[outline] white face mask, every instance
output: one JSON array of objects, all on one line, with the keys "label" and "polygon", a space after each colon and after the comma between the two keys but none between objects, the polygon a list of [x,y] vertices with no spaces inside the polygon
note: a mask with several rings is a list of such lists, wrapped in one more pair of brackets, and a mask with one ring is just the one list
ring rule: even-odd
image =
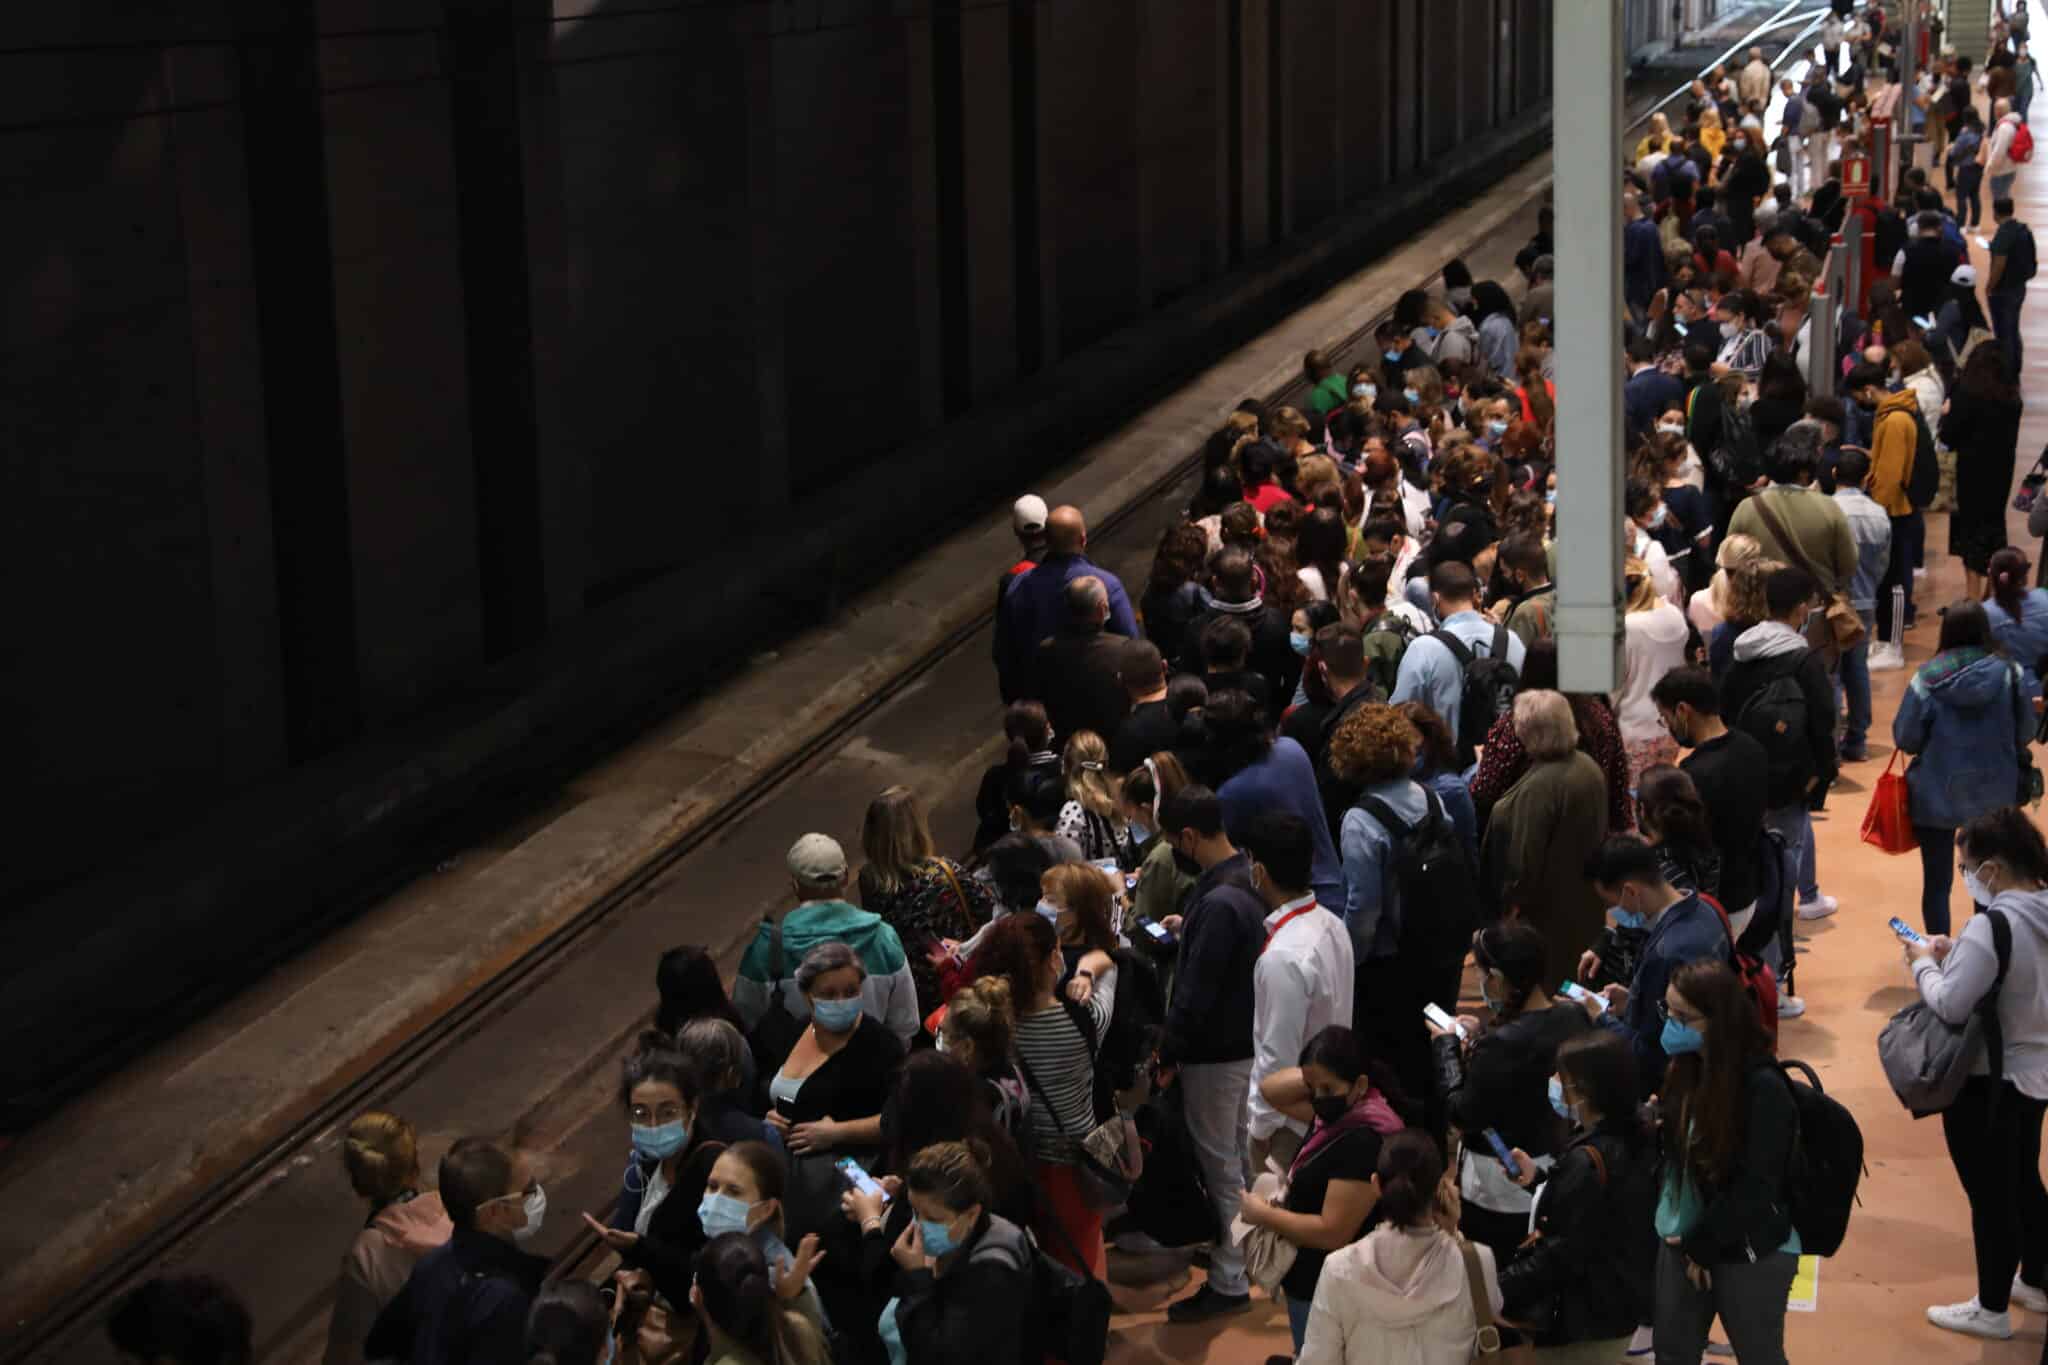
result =
[{"label": "white face mask", "polygon": [[1675,424],[1659,424],[1656,429],[1659,434],[1683,435],[1685,429],[1683,423]]},{"label": "white face mask", "polygon": [[547,1209],[545,1189],[537,1184],[530,1195],[526,1196],[523,1206],[525,1222],[521,1228],[515,1230],[512,1235],[514,1241],[523,1245],[539,1234],[543,1226]]},{"label": "white face mask", "polygon": [[1989,905],[1994,894],[1981,878],[1982,863],[1977,869],[1965,871],[1963,877],[1965,888],[1974,903],[1978,905]]},{"label": "white face mask", "polygon": [[1729,320],[1719,323],[1720,332],[1724,339],[1732,339],[1740,334],[1740,323],[1734,320]]}]

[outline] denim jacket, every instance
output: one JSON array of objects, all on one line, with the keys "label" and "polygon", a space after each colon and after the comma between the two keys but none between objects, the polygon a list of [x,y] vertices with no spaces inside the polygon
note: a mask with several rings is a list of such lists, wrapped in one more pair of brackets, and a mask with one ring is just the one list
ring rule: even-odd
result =
[{"label": "denim jacket", "polygon": [[2031,739],[2035,721],[2019,665],[2001,655],[1967,647],[1941,653],[1915,672],[1893,720],[1893,738],[1899,749],[1915,756],[1907,772],[1912,823],[1916,825],[1952,830],[1989,811],[2014,803],[2019,755]]}]

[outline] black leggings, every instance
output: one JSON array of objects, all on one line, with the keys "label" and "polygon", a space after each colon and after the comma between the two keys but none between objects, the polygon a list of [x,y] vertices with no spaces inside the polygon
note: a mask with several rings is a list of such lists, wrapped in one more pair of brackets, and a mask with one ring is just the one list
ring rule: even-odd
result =
[{"label": "black leggings", "polygon": [[1971,1077],[1954,1103],[1941,1114],[1947,1148],[1970,1205],[1980,1305],[1990,1312],[2006,1312],[2015,1269],[2025,1283],[2039,1288],[2048,1269],[2048,1196],[2038,1167],[2042,1130],[2048,1102],[2023,1096],[2009,1081],[2003,1082],[1995,1120],[1990,1113],[1991,1082],[1988,1076]]}]

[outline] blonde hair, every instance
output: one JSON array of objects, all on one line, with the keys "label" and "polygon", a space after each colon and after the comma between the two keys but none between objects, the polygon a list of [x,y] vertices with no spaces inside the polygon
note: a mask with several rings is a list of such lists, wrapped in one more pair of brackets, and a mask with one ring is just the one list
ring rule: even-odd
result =
[{"label": "blonde hair", "polygon": [[1014,1016],[1009,982],[1003,975],[982,976],[959,988],[949,1001],[942,1028],[949,1041],[964,1039],[972,1045],[977,1063],[1000,1061],[1009,1055],[1014,1035]]},{"label": "blonde hair", "polygon": [[1318,454],[1303,457],[1297,462],[1296,488],[1304,504],[1311,507],[1316,505],[1318,495],[1326,489],[1335,490],[1342,498],[1343,480],[1336,462],[1327,456]]},{"label": "blonde hair", "polygon": [[1661,600],[1652,583],[1648,567],[1644,561],[1634,556],[1628,556],[1625,561],[1624,575],[1627,588],[1626,613],[1632,614],[1654,610]]},{"label": "blonde hair", "polygon": [[885,789],[868,807],[863,820],[861,843],[867,861],[867,877],[882,893],[895,893],[918,867],[933,857],[934,844],[922,806],[911,787],[898,784]]},{"label": "blonde hair", "polygon": [[1513,723],[1515,732],[1525,751],[1535,761],[1557,760],[1569,756],[1577,746],[1578,731],[1569,701],[1561,692],[1549,689],[1532,689],[1518,694],[1514,700]]},{"label": "blonde hair", "polygon": [[1708,588],[1709,602],[1715,613],[1724,620],[1731,619],[1731,579],[1734,569],[1761,556],[1761,544],[1755,537],[1742,533],[1732,533],[1724,538],[1715,556],[1716,569]]},{"label": "blonde hair", "polygon": [[1121,794],[1131,805],[1147,807],[1156,822],[1160,805],[1190,783],[1190,778],[1176,756],[1169,751],[1160,751],[1149,756],[1145,762],[1130,771],[1123,779]]},{"label": "blonde hair", "polygon": [[1235,440],[1240,445],[1244,439],[1255,437],[1258,430],[1258,418],[1251,413],[1242,411],[1234,411],[1224,420],[1223,429],[1232,433]]},{"label": "blonde hair", "polygon": [[340,1151],[355,1193],[378,1204],[390,1203],[418,1180],[417,1142],[414,1127],[402,1118],[384,1111],[369,1111],[358,1116],[349,1125]]},{"label": "blonde hair", "polygon": [[976,1205],[987,1208],[994,1203],[993,1185],[990,1178],[991,1150],[979,1137],[962,1141],[946,1141],[927,1146],[916,1153],[910,1161],[905,1183],[910,1193],[934,1196],[947,1210],[958,1213]]},{"label": "blonde hair", "polygon": [[1299,411],[1289,406],[1282,406],[1272,410],[1268,415],[1268,427],[1273,436],[1287,438],[1305,438],[1311,429],[1309,422]]},{"label": "blonde hair", "polygon": [[1092,731],[1080,730],[1068,739],[1063,752],[1063,775],[1068,798],[1077,802],[1090,813],[1112,821],[1119,813],[1117,792],[1106,770],[1107,747],[1102,737]]},{"label": "blonde hair", "polygon": [[1759,557],[1735,566],[1728,574],[1729,585],[1727,620],[1761,622],[1770,619],[1765,589],[1766,583],[1772,573],[1786,566],[1783,562]]}]

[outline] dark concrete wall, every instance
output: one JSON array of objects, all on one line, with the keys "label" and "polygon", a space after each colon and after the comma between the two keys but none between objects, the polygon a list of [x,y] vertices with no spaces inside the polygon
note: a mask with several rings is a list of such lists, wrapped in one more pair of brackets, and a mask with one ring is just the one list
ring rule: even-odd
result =
[{"label": "dark concrete wall", "polygon": [[[1315,257],[1319,276],[1369,255],[1379,199],[1457,164],[1510,163],[1548,96],[1548,0],[178,0],[147,6],[82,0],[0,16],[0,267],[8,279],[0,367],[7,645],[0,681],[20,790],[0,882],[0,931],[17,951],[63,940],[62,925],[148,899],[147,860],[206,836],[228,850],[177,892],[184,930],[204,929],[210,905],[252,896],[232,849],[284,850],[317,829],[336,852],[374,818],[395,824],[368,857],[406,852],[447,808],[429,771],[342,821],[325,798],[540,690],[563,664],[654,618],[712,669],[753,629],[811,611],[953,519],[1004,494],[1277,302],[1244,294],[1322,233],[1343,246]],[[1077,360],[1185,307],[1201,323],[1101,390],[1081,381]],[[547,733],[558,757],[621,716],[587,715]],[[283,937],[345,910],[324,875],[308,909]],[[680,675],[624,684],[621,713],[691,679]],[[211,971],[197,946],[158,966],[171,978]],[[298,895],[280,851],[266,894]]]}]

